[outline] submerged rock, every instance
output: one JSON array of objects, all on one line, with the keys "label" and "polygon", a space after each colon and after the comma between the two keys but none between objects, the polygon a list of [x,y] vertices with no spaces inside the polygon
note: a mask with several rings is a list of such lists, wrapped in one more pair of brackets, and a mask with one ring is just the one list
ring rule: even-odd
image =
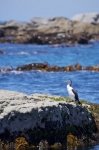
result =
[{"label": "submerged rock", "polygon": [[[64,98],[59,97],[35,94],[33,95],[28,95],[30,96],[21,93],[6,91],[1,90],[0,93],[0,137],[1,139],[10,141],[15,138],[19,136],[24,136],[28,141],[34,143],[32,144],[37,144],[42,140],[47,140],[49,144],[52,144],[56,142],[60,142],[62,143],[66,142],[66,138],[69,133],[71,133],[75,135],[79,138],[81,138],[85,137],[89,140],[92,136],[97,130],[96,131],[96,126],[94,118],[90,111],[86,108],[91,106],[87,104],[83,106],[77,105],[73,102],[71,102]],[[60,101],[55,101],[55,100],[59,100]],[[64,100],[66,101],[61,101]]]}]

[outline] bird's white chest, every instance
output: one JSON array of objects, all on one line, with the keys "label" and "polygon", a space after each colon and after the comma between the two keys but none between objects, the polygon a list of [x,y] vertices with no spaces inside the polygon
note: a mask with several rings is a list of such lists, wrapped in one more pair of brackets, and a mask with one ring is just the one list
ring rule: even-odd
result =
[{"label": "bird's white chest", "polygon": [[72,90],[73,88],[69,85],[67,85],[67,91],[69,95],[72,99],[74,99],[74,95],[75,96]]}]

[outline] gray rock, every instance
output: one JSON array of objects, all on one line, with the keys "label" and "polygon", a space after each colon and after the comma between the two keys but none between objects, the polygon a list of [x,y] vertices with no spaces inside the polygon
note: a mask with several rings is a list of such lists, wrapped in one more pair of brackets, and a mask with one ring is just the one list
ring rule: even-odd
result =
[{"label": "gray rock", "polygon": [[72,19],[73,21],[77,21],[81,22],[86,23],[99,24],[99,13],[87,13],[83,14],[79,14],[75,15]]},{"label": "gray rock", "polygon": [[[13,21],[8,21],[2,24],[1,22],[0,27],[0,42],[19,43],[26,43],[45,44],[74,44],[78,43],[83,44],[87,43],[88,44],[91,39],[99,39],[99,16],[98,14],[91,16],[90,14],[89,17],[86,13],[82,19],[79,19],[81,17],[74,17],[77,18],[78,18],[78,21],[74,21],[66,18],[64,17],[58,17],[46,19],[47,18],[33,18],[31,21],[27,22],[20,22],[12,20]],[[84,36],[84,40],[81,39],[79,43],[78,36],[80,37]],[[91,24],[89,23],[88,22],[91,22]],[[77,19],[73,19],[75,20]],[[86,22],[87,21],[87,24]]]},{"label": "gray rock", "polygon": [[19,135],[19,136],[24,134],[28,139],[34,143],[36,143],[43,139],[43,138],[51,142],[59,141],[63,142],[65,139],[67,134],[70,132],[80,136],[87,136],[92,134],[95,130],[95,125],[94,120],[91,113],[85,108],[91,106],[86,105],[86,107],[84,106],[78,106],[73,102],[64,101],[58,102],[60,101],[54,101],[61,98],[61,97],[54,96],[48,95],[50,96],[37,94],[29,95],[30,96],[20,93],[1,90],[0,91],[0,137],[9,140],[10,137],[15,137]]}]

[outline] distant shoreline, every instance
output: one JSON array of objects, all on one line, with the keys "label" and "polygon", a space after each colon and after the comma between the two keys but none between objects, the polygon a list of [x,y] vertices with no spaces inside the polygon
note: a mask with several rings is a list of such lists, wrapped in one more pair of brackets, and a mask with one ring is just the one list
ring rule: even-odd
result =
[{"label": "distant shoreline", "polygon": [[92,40],[99,40],[99,21],[98,14],[90,15],[86,14],[83,18],[83,15],[77,17],[77,16],[72,20],[68,19],[64,17],[57,17],[49,19],[39,18],[35,18],[29,22],[18,22],[13,20],[2,23],[1,21],[0,26],[0,43],[13,43],[32,44],[42,44],[40,45],[47,44],[51,44],[49,45],[57,44],[61,44],[69,46],[69,45],[80,44],[87,44]]}]

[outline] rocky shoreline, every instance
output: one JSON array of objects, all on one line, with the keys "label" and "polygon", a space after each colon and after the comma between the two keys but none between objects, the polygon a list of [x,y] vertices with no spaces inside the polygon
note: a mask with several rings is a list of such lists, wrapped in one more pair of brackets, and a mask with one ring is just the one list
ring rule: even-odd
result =
[{"label": "rocky shoreline", "polygon": [[10,91],[0,90],[0,137],[1,141],[5,142],[6,141],[15,143],[18,146],[22,145],[24,142],[23,146],[30,146],[27,144],[37,145],[39,144],[47,146],[52,144],[57,143],[56,145],[60,146],[67,143],[67,145],[71,144],[72,139],[74,139],[73,145],[75,142],[77,147],[77,145],[79,145],[84,144],[82,145],[89,144],[87,143],[92,144],[99,143],[99,104],[93,104],[82,101],[82,105],[78,105],[71,101],[69,98],[56,96],[38,94],[28,95],[22,93],[14,92]]},{"label": "rocky shoreline", "polygon": [[99,65],[93,66],[83,66],[79,64],[65,66],[61,67],[63,66],[54,66],[54,65],[52,66],[47,63],[33,63],[29,64],[26,64],[21,66],[15,67],[17,68],[9,67],[1,67],[0,69],[0,73],[5,73],[17,71],[25,71],[23,72],[28,71],[36,70],[39,71],[54,72],[60,72],[58,71],[62,72],[66,72],[77,71],[92,71],[99,72]]},{"label": "rocky shoreline", "polygon": [[[15,20],[4,22],[0,22],[0,43],[6,43],[4,42],[13,43],[22,43],[29,44],[27,43],[34,44],[61,44],[69,46],[69,45],[76,44],[87,44],[92,40],[99,40],[99,15],[98,13],[96,14],[92,14],[92,18],[90,14],[90,18],[88,20],[88,14],[86,14],[82,17],[83,19],[83,20],[79,18],[77,20],[77,17],[72,20],[69,19],[64,17],[58,17],[46,19],[42,18],[33,18],[31,21],[27,22],[23,22],[13,21]],[[84,19],[85,17],[85,21],[83,21]]]},{"label": "rocky shoreline", "polygon": [[33,63],[31,64],[27,64],[16,68],[17,71],[25,71],[38,70],[52,72],[50,71],[56,72],[60,71],[64,72],[77,71],[85,71],[83,70],[88,71],[95,71],[99,72],[99,66],[98,65],[94,66],[83,66],[79,64],[64,66],[65,67],[57,66],[52,65],[54,66],[52,66],[46,63]]}]

